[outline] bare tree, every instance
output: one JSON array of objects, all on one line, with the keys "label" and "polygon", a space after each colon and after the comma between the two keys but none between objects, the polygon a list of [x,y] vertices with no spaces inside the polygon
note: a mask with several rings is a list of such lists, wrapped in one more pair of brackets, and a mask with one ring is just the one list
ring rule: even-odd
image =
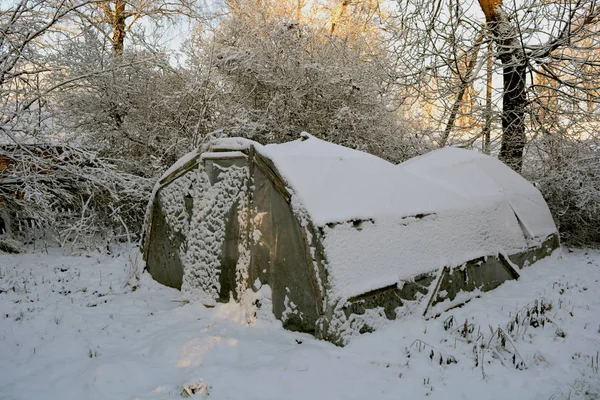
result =
[{"label": "bare tree", "polygon": [[0,121],[0,129],[15,142],[14,132],[20,121],[42,97],[45,92],[51,91],[54,87],[41,88],[39,84],[39,75],[51,72],[38,55],[44,50],[44,40],[65,18],[76,10],[88,4],[89,1],[74,3],[64,0],[57,3],[50,1],[34,1],[22,0],[8,7],[0,9],[0,106],[2,110]]},{"label": "bare tree", "polygon": [[210,8],[202,1],[180,0],[171,1],[165,0],[102,0],[93,3],[87,7],[79,9],[78,16],[80,20],[79,24],[96,29],[103,37],[109,41],[115,54],[122,54],[125,46],[125,38],[142,19],[153,20],[156,24],[165,19],[175,19],[184,16],[195,19],[206,16],[202,14]]},{"label": "bare tree", "polygon": [[[480,0],[478,4],[485,17],[483,22],[470,4],[452,0],[441,0],[434,3],[408,0],[399,2],[396,32],[397,47],[405,61],[399,61],[398,78],[420,88],[419,95],[440,106],[439,122],[448,121],[440,143],[444,144],[454,129],[454,117],[463,105],[461,95],[467,86],[483,89],[490,80],[488,72],[482,72],[486,60],[483,52],[472,51],[473,57],[467,69],[462,72],[459,67],[462,53],[481,44],[494,43],[494,58],[500,62],[492,67],[503,76],[502,85],[497,87],[502,99],[501,120],[502,126],[500,158],[516,170],[521,171],[528,132],[527,122],[540,126],[538,116],[540,99],[544,97],[535,79],[539,74],[557,83],[552,95],[571,99],[586,105],[587,110],[597,103],[596,89],[598,60],[589,54],[598,48],[597,29],[599,10],[596,0],[584,0],[561,2],[532,0],[506,5],[497,0]],[[492,113],[489,90],[485,90],[486,96],[477,102],[487,105],[473,111],[479,115],[483,129],[474,129],[459,136],[487,134],[491,131],[489,117]],[[424,85],[432,80],[436,82],[437,91],[428,90]],[[536,131],[529,130],[530,138]]]}]

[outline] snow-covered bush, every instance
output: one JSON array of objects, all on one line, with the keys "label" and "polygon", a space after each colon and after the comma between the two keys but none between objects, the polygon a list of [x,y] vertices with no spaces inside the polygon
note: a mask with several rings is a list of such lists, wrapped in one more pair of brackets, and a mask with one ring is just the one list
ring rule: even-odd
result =
[{"label": "snow-covered bush", "polygon": [[84,31],[84,40],[64,43],[54,63],[70,66],[54,79],[65,80],[82,77],[71,84],[60,88],[53,93],[52,102],[55,124],[77,142],[107,158],[121,160],[120,169],[139,176],[157,177],[180,157],[194,148],[193,139],[203,106],[203,98],[199,94],[198,82],[191,71],[171,66],[169,53],[148,45],[146,49],[132,49],[116,56],[93,32]]},{"label": "snow-covered bush", "polygon": [[562,141],[558,144],[556,139],[533,145],[537,146],[534,152],[538,158],[526,164],[526,176],[535,182],[546,200],[559,230],[562,242],[567,245],[579,247],[583,246],[600,247],[600,148],[589,142],[572,142]]},{"label": "snow-covered bush", "polygon": [[394,162],[399,162],[426,151],[426,143],[421,132],[404,121],[400,122],[390,99],[393,80],[390,74],[393,64],[385,48],[381,32],[373,24],[370,29],[363,29],[374,21],[367,22],[348,10],[348,15],[333,29],[321,20],[298,15],[297,8],[275,2],[263,2],[261,7],[252,2],[236,2],[227,17],[223,18],[211,36],[201,33],[187,44],[188,60],[201,68],[207,64],[213,66],[209,76],[214,83],[214,91],[210,94],[213,111],[210,123],[213,129],[222,129],[229,136],[246,137],[264,144],[285,142],[297,139],[299,132],[306,131],[321,139],[371,153]]},{"label": "snow-covered bush", "polygon": [[61,245],[76,242],[87,242],[93,237],[99,236],[113,240],[116,234],[124,239],[133,239],[140,231],[146,203],[151,191],[153,181],[123,172],[110,162],[96,157],[94,153],[66,146],[45,146],[22,145],[1,148],[0,153],[10,160],[9,166],[0,172],[0,202],[11,217],[13,235],[25,239],[34,239],[31,235],[34,228],[39,233],[54,239]]}]

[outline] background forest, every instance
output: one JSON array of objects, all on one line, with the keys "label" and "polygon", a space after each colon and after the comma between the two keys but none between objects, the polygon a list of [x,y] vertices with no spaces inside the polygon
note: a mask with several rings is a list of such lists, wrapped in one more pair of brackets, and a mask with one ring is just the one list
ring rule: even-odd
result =
[{"label": "background forest", "polygon": [[113,240],[132,240],[138,235],[154,182],[174,161],[213,136],[243,136],[264,144],[295,140],[302,130],[332,142],[371,153],[395,163],[446,145],[470,148],[496,156],[537,185],[548,202],[566,245],[600,246],[600,6],[596,0],[472,0],[400,0],[393,2],[374,0],[226,0],[218,3],[186,0],[2,0],[0,10],[0,213],[19,215],[8,228],[16,233],[20,222],[46,229],[58,243],[79,242],[100,248]]}]

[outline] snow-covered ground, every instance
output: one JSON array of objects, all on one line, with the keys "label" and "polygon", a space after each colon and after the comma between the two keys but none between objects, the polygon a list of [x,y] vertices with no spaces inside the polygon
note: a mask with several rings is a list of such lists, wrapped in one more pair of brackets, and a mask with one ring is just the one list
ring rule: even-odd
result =
[{"label": "snow-covered ground", "polygon": [[21,255],[0,255],[0,399],[181,399],[183,387],[198,388],[195,396],[216,399],[416,399],[600,399],[600,374],[598,364],[600,345],[600,251],[559,252],[523,271],[520,281],[509,282],[459,308],[427,321],[416,315],[394,322],[374,333],[360,336],[343,349],[306,335],[286,331],[262,309],[257,320],[248,317],[247,310],[236,304],[225,304],[212,308],[182,302],[180,292],[157,284],[145,274],[135,291],[124,285],[129,257],[126,250],[119,256],[92,254],[82,257],[63,256],[58,249]]}]

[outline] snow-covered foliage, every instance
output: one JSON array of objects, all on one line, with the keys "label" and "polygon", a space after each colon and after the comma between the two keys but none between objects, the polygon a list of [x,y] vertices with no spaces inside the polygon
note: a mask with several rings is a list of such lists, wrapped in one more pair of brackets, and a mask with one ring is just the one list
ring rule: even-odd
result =
[{"label": "snow-covered foliage", "polygon": [[583,247],[600,247],[600,148],[592,142],[583,143],[562,143],[560,147],[555,145],[548,149],[548,144],[535,151],[534,158],[527,163],[525,172],[529,178],[535,182],[545,198],[557,224],[563,241],[569,245]]},{"label": "snow-covered foliage", "polygon": [[[110,161],[101,158],[92,152],[67,146],[37,145],[23,145],[0,147],[0,156],[5,156],[9,161],[8,167],[0,171],[0,200],[13,226],[12,233],[20,239],[35,240],[34,232],[47,241],[55,241],[62,245],[69,243],[93,248],[104,247],[117,235],[123,240],[130,240],[136,237],[142,224],[144,206],[150,193],[152,181],[122,171]],[[101,243],[95,241],[100,238],[104,239]]]},{"label": "snow-covered foliage", "polygon": [[87,28],[81,41],[66,42],[61,48],[61,53],[54,62],[69,65],[69,69],[62,72],[64,79],[83,76],[68,87],[54,92],[51,98],[56,128],[68,133],[68,137],[100,153],[105,157],[121,160],[121,168],[133,174],[154,178],[194,147],[194,136],[203,102],[194,94],[198,89],[193,78],[184,71],[177,72],[170,66],[168,55],[154,48],[132,51],[116,56],[112,53],[112,49],[104,47],[94,31]]},{"label": "snow-covered foliage", "polygon": [[387,95],[392,84],[388,72],[393,66],[375,29],[368,33],[353,28],[376,23],[370,19],[360,20],[361,7],[356,6],[356,13],[344,18],[335,35],[322,25],[293,19],[297,9],[284,2],[265,1],[259,6],[251,2],[243,1],[229,4],[229,15],[221,21],[210,40],[201,34],[189,45],[190,61],[204,65],[208,59],[216,69],[210,72],[222,90],[215,92],[215,99],[219,99],[218,113],[214,113],[216,128],[224,128],[228,135],[246,137],[261,143],[282,143],[294,139],[299,131],[305,130],[325,140],[372,153],[395,162],[399,162],[426,150],[426,142],[412,130],[408,135],[408,124],[403,124],[390,109],[394,107]]}]

